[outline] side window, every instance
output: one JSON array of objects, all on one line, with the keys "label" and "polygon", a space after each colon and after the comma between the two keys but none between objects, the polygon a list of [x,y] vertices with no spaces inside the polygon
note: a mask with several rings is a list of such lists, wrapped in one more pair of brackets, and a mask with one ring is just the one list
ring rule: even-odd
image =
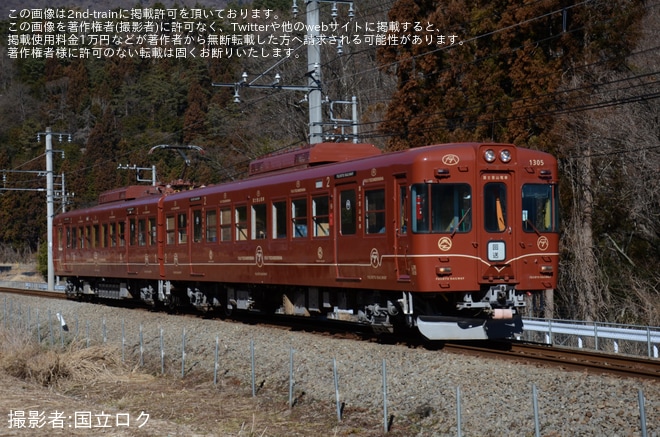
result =
[{"label": "side window", "polygon": [[96,248],[100,247],[100,239],[99,226],[98,224],[94,224],[91,228],[91,235],[92,247]]},{"label": "side window", "polygon": [[210,210],[206,212],[206,242],[217,242],[217,214],[215,208],[214,210]]},{"label": "side window", "polygon": [[100,236],[101,240],[100,241],[101,247],[105,248],[106,247],[108,246],[108,225],[105,223],[101,225],[101,231]]},{"label": "side window", "polygon": [[221,241],[232,241],[232,222],[231,207],[220,208],[220,223]]},{"label": "side window", "polygon": [[177,216],[178,243],[182,244],[187,243],[187,213],[179,213]]},{"label": "side window", "polygon": [[203,233],[202,214],[202,210],[192,210],[193,226],[193,242],[197,243],[201,242]]},{"label": "side window", "polygon": [[256,204],[252,206],[251,223],[251,239],[262,239],[266,238],[266,219],[267,221],[266,213],[267,209],[265,204]]},{"label": "side window", "polygon": [[136,244],[136,236],[137,232],[136,223],[136,219],[132,217],[129,221],[129,245],[132,246]]},{"label": "side window", "polygon": [[286,217],[286,201],[280,201],[272,203],[272,238],[279,239],[287,237],[287,229],[288,229]]},{"label": "side window", "polygon": [[329,198],[326,194],[322,196],[317,196],[312,198],[312,216],[314,231],[313,235],[316,237],[324,237],[329,236]]},{"label": "side window", "polygon": [[235,211],[236,240],[237,241],[243,241],[248,239],[248,235],[247,218],[247,206],[243,205],[244,206],[236,206]]},{"label": "side window", "polygon": [[365,215],[366,219],[365,228],[367,234],[372,234],[385,233],[385,189],[378,189],[376,190],[369,190],[365,192],[365,204],[366,208]]},{"label": "side window", "polygon": [[341,230],[341,235],[352,235],[356,233],[356,215],[357,205],[355,191],[354,189],[341,191],[340,196],[340,200]]},{"label": "side window", "polygon": [[125,238],[125,223],[125,221],[118,222],[118,232],[117,232],[119,240],[119,246],[123,247],[126,245]]},{"label": "side window", "polygon": [[292,211],[293,233],[293,238],[298,238],[307,237],[308,233],[307,214],[307,201],[306,198],[292,200]]},{"label": "side window", "polygon": [[157,231],[156,218],[151,216],[148,220],[148,228],[149,236],[148,234],[149,239],[148,244],[151,245],[155,245],[157,242]]},{"label": "side window", "polygon": [[166,217],[166,238],[167,244],[174,244],[175,242],[175,217],[172,215]]},{"label": "side window", "polygon": [[89,248],[91,248],[91,228],[89,225],[84,228],[84,237],[85,243],[84,247]]},{"label": "side window", "polygon": [[66,229],[66,239],[67,237],[66,246],[67,248],[71,248],[72,247],[72,243],[71,239],[72,235],[71,230],[69,226],[67,226]]},{"label": "side window", "polygon": [[147,236],[146,219],[139,219],[138,222],[138,245],[141,246],[145,246],[147,242]]},{"label": "side window", "polygon": [[109,227],[109,231],[110,247],[116,247],[117,245],[117,236],[116,232],[117,224],[113,222],[114,223],[110,223]]},{"label": "side window", "polygon": [[487,183],[484,187],[484,222],[485,230],[489,232],[502,232],[506,229],[507,223],[507,210],[506,185],[502,183]]}]

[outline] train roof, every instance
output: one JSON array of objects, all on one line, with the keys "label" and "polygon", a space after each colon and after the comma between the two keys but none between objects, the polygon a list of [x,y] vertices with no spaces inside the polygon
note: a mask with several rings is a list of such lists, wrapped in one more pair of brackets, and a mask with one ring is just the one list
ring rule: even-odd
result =
[{"label": "train roof", "polygon": [[249,176],[310,167],[324,164],[348,161],[365,157],[376,156],[383,153],[375,145],[364,143],[327,143],[309,144],[295,150],[273,153],[254,160],[250,163],[249,170]]}]

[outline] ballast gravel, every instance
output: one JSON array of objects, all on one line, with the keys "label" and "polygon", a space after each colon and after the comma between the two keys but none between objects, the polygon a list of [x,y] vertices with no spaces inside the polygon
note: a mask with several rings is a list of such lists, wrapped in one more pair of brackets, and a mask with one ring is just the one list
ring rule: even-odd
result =
[{"label": "ballast gravel", "polygon": [[[332,338],[324,335],[216,319],[207,319],[69,301],[34,298],[0,293],[3,324],[30,323],[31,331],[36,331],[38,318],[43,343],[53,342],[55,346],[61,341],[57,313],[62,315],[69,330],[64,337],[77,335],[80,340],[98,344],[104,341],[122,347],[127,356],[142,357],[147,368],[160,370],[162,355],[166,372],[173,374],[203,370],[213,377],[217,339],[218,349],[218,377],[238,381],[240,393],[250,397],[253,378],[258,396],[267,390],[295,400],[304,396],[305,401],[326,404],[331,412],[336,408],[334,365],[336,369],[339,398],[345,409],[353,408],[373,413],[375,424],[385,423],[385,416],[394,428],[399,421],[420,436],[452,436],[458,434],[457,398],[460,398],[460,431],[463,436],[535,436],[533,385],[536,389],[540,436],[642,436],[639,399],[643,393],[647,435],[657,437],[660,433],[660,381],[617,377],[561,370],[524,363],[463,355],[417,347]],[[254,373],[252,369],[252,350],[254,354]],[[383,383],[383,369],[386,376],[385,389]],[[53,329],[47,328],[49,318]]]}]

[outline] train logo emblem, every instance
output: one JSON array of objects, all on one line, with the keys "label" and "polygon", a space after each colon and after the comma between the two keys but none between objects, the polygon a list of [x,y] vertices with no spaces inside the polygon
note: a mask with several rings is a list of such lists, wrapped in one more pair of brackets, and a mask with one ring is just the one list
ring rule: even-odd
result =
[{"label": "train logo emblem", "polygon": [[458,156],[454,154],[447,154],[442,157],[442,161],[445,165],[449,165],[449,166],[458,164],[460,160]]},{"label": "train logo emblem", "polygon": [[540,249],[538,250],[544,251],[548,249],[549,245],[549,241],[547,237],[546,236],[542,236],[538,238],[537,243],[537,247]]},{"label": "train logo emblem", "polygon": [[323,249],[320,245],[317,250],[317,256],[319,260],[322,260],[323,258]]},{"label": "train logo emblem", "polygon": [[381,259],[378,251],[375,247],[371,250],[370,259],[371,265],[374,269],[380,267],[381,263]]},{"label": "train logo emblem", "polygon": [[256,265],[261,268],[263,265],[264,258],[262,246],[257,246],[255,253],[255,257]]},{"label": "train logo emblem", "polygon": [[452,245],[452,240],[448,237],[443,237],[438,240],[438,247],[440,250],[445,252],[451,249]]}]

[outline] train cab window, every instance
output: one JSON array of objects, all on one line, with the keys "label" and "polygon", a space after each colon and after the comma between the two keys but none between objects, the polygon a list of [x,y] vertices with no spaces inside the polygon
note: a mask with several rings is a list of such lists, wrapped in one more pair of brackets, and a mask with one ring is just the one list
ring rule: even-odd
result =
[{"label": "train cab window", "polygon": [[187,243],[187,213],[179,213],[177,217],[177,227],[178,243],[183,244]]},{"label": "train cab window", "polygon": [[152,246],[156,244],[157,240],[157,228],[156,219],[155,217],[151,217],[149,218],[148,219],[148,245]]},{"label": "train cab window", "polygon": [[168,245],[174,244],[175,242],[175,217],[172,215],[166,217],[166,241]]},{"label": "train cab window", "polygon": [[202,210],[192,210],[193,226],[193,242],[197,243],[201,242],[203,233],[202,214]]},{"label": "train cab window", "polygon": [[308,233],[307,212],[307,198],[305,198],[292,200],[291,204],[292,208],[293,238],[300,238],[307,237]]},{"label": "train cab window", "polygon": [[117,233],[119,241],[119,245],[120,247],[124,247],[126,243],[125,242],[125,223],[123,222],[118,222],[118,228]]},{"label": "train cab window", "polygon": [[412,221],[413,233],[444,233],[469,232],[472,227],[472,200],[471,189],[468,184],[415,184],[412,188],[413,208]]},{"label": "train cab window", "polygon": [[365,230],[367,234],[385,234],[385,189],[378,189],[376,190],[369,190],[365,191],[365,208],[366,206],[365,216],[366,220],[365,225]]},{"label": "train cab window", "polygon": [[484,187],[484,222],[485,230],[489,232],[502,232],[506,229],[507,223],[507,210],[506,187],[505,183],[487,183]]},{"label": "train cab window", "polygon": [[71,239],[72,237],[71,243],[71,247],[75,249],[76,248],[78,248],[78,237],[79,237],[77,228],[73,228],[72,230],[71,228]]},{"label": "train cab window", "polygon": [[231,210],[230,206],[225,208],[220,208],[220,223],[221,241],[225,242],[226,241],[232,241],[232,229],[231,227],[232,223],[231,216]]},{"label": "train cab window", "polygon": [[67,248],[71,248],[72,246],[72,238],[71,240],[72,235],[70,227],[67,226],[66,229],[66,237],[67,241],[66,242],[66,246]]},{"label": "train cab window", "polygon": [[87,248],[91,248],[91,241],[90,237],[91,233],[90,226],[85,226],[84,231],[84,240],[85,242],[84,247]]},{"label": "train cab window", "polygon": [[215,209],[206,211],[206,242],[217,242],[217,213]]},{"label": "train cab window", "polygon": [[557,191],[554,185],[542,184],[525,184],[522,188],[522,216],[523,228],[525,232],[556,232],[558,229],[557,202]]},{"label": "train cab window", "polygon": [[266,238],[266,219],[267,221],[266,213],[267,211],[266,204],[256,204],[252,205],[251,224],[251,239],[262,239]]},{"label": "train cab window", "polygon": [[278,201],[272,203],[272,237],[276,239],[283,239],[287,238],[287,233],[286,206],[286,201]]},{"label": "train cab window", "polygon": [[340,196],[341,232],[342,235],[354,235],[356,232],[356,214],[357,206],[355,190],[352,189],[341,191]]},{"label": "train cab window", "polygon": [[237,241],[244,241],[248,239],[247,214],[247,206],[243,205],[244,206],[236,206],[235,211],[236,240]]},{"label": "train cab window", "polygon": [[316,196],[312,198],[312,209],[313,231],[313,235],[316,237],[324,237],[329,236],[329,198],[326,194],[322,196]]}]

